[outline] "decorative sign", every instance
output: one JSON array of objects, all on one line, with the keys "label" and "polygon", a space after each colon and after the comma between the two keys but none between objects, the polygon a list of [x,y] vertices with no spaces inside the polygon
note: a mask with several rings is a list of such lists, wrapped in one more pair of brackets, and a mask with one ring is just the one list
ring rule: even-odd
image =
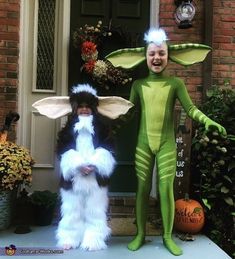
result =
[{"label": "decorative sign", "polygon": [[184,110],[182,109],[176,111],[176,135],[177,157],[177,165],[175,181],[174,185],[175,189],[175,197],[176,199],[183,198],[185,194],[189,192],[189,188],[190,168],[190,163],[191,141],[191,136],[192,122],[190,118],[188,118]]}]

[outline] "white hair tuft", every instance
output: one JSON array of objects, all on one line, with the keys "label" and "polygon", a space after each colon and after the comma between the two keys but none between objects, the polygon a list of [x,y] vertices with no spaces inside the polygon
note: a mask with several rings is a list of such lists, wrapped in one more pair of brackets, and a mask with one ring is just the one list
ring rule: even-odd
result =
[{"label": "white hair tuft", "polygon": [[97,91],[88,84],[78,84],[77,86],[73,86],[72,89],[72,93],[75,94],[82,92],[87,92],[95,96],[97,96]]},{"label": "white hair tuft", "polygon": [[164,42],[168,40],[166,33],[163,29],[159,28],[160,29],[151,28],[146,34],[145,32],[144,39],[146,42],[148,44],[152,42],[159,46],[160,45]]}]

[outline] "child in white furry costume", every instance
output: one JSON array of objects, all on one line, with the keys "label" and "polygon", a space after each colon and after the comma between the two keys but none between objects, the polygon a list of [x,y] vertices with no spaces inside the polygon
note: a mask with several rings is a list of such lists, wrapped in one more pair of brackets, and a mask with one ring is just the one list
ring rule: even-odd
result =
[{"label": "child in white furry costume", "polygon": [[[58,246],[68,249],[80,247],[82,249],[91,251],[103,249],[107,247],[105,242],[110,235],[111,231],[107,224],[106,212],[108,207],[107,184],[115,165],[115,160],[111,153],[106,147],[104,148],[99,141],[96,124],[98,99],[95,90],[88,85],[79,85],[73,88],[70,98],[70,102],[72,107],[72,114],[65,126],[60,132],[58,136],[58,140],[57,151],[60,158],[61,176],[61,219],[59,223],[56,235],[58,242]],[[104,133],[102,129],[101,133]]]}]

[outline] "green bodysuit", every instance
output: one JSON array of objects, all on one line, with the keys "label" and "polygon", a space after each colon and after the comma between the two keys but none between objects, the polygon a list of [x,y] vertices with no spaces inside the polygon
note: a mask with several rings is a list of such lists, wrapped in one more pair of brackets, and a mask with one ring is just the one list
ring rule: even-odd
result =
[{"label": "green bodysuit", "polygon": [[[167,38],[163,29],[150,29],[147,35],[145,33],[145,40],[148,46],[147,48],[143,47],[138,48],[122,49],[112,52],[106,57],[114,66],[129,69],[134,67],[146,60],[150,71],[148,77],[135,81],[132,86],[130,100],[140,111],[140,124],[135,156],[135,166],[138,182],[138,187],[136,197],[136,206],[137,234],[133,241],[128,244],[128,248],[134,251],[140,248],[145,242],[145,228],[147,216],[149,195],[151,190],[153,169],[155,161],[158,174],[158,186],[163,226],[163,243],[170,252],[175,255],[182,255],[182,250],[175,243],[171,236],[175,214],[173,186],[176,169],[176,147],[174,131],[174,108],[176,100],[180,102],[188,116],[198,122],[204,124],[206,131],[213,128],[221,134],[226,135],[226,130],[222,126],[210,119],[200,111],[193,104],[183,81],[179,78],[166,76],[161,72],[156,71],[163,71],[167,64],[166,59],[166,55],[174,62],[186,66],[202,62],[211,49],[209,46],[191,43],[172,45],[168,45],[168,51],[166,52],[166,42]],[[150,44],[156,44],[152,45],[148,54],[145,54]]]},{"label": "green bodysuit", "polygon": [[131,90],[130,101],[140,108],[141,115],[135,158],[135,166],[138,182],[138,187],[136,201],[137,233],[136,238],[127,246],[131,250],[136,250],[144,243],[145,235],[145,228],[147,216],[149,195],[151,190],[152,175],[154,164],[156,158],[156,166],[158,174],[158,188],[159,192],[163,225],[163,238],[164,244],[172,254],[177,255],[183,254],[181,250],[174,242],[171,237],[174,219],[174,203],[173,185],[176,169],[176,146],[174,130],[174,108],[176,100],[178,99],[188,116],[200,123],[213,125],[215,123],[206,116],[193,105],[183,81],[176,77],[172,77],[164,76],[162,73],[158,74],[150,71],[148,78],[138,80],[134,82]]}]

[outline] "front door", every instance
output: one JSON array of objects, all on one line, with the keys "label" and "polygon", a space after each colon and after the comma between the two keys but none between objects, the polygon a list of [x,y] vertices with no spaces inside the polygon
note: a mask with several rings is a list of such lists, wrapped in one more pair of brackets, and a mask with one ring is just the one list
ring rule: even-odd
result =
[{"label": "front door", "polygon": [[[152,5],[152,1],[140,0],[80,0],[82,1],[71,0],[71,20],[70,25],[71,34],[69,64],[69,87],[81,83],[90,83],[96,88],[99,95],[114,95],[123,97],[127,99],[129,98],[131,83],[119,87],[113,86],[105,88],[101,85],[97,85],[95,81],[85,75],[80,71],[83,64],[80,48],[74,47],[73,36],[74,32],[85,25],[94,26],[100,21],[107,31],[111,32],[111,36],[104,37],[102,42],[98,45],[99,57],[101,60],[109,53],[120,48],[133,47],[139,47],[144,45],[143,36],[149,27],[150,21],[150,5]],[[111,179],[110,192],[135,192],[136,188],[136,179],[134,169],[134,156],[138,125],[138,118],[134,117],[131,121],[125,122],[114,138],[114,146],[117,162],[117,166]],[[134,79],[136,75],[139,77],[145,73],[147,69],[143,66],[132,72],[130,76]]]}]

